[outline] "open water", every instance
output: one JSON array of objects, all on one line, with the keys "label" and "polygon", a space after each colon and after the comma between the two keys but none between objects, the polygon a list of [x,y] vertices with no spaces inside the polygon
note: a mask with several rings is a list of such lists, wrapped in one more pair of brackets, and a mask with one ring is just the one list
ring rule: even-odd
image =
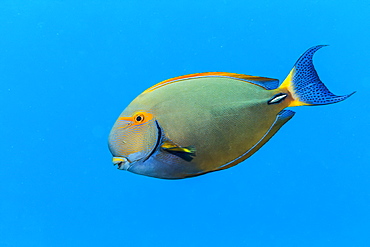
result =
[{"label": "open water", "polygon": [[[287,1],[195,0],[184,1],[82,0],[0,0],[0,247],[118,246],[141,247],[223,246],[282,247],[343,246],[370,247],[370,157],[369,153],[370,29],[370,5],[368,1],[320,0]],[[260,150],[248,160],[230,169],[194,178],[174,181],[155,179],[118,170],[112,164],[106,140],[110,129],[121,111],[142,91],[160,81],[177,76],[196,72],[223,71],[284,79],[300,55],[308,48],[319,44],[330,44],[315,55],[314,62],[322,81],[336,94],[342,95],[357,91],[351,98],[338,104],[316,107],[295,107],[296,115]]]}]

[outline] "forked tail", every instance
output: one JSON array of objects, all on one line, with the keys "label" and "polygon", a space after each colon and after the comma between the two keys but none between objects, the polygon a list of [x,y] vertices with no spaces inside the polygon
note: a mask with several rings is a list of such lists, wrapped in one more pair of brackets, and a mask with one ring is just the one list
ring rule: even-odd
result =
[{"label": "forked tail", "polygon": [[315,52],[326,45],[319,45],[311,48],[306,51],[297,61],[287,77],[278,89],[287,89],[291,95],[293,99],[289,106],[316,105],[323,105],[335,103],[342,101],[351,96],[354,92],[348,95],[340,96],[335,95],[329,91],[327,87],[322,83],[314,67],[312,58]]}]

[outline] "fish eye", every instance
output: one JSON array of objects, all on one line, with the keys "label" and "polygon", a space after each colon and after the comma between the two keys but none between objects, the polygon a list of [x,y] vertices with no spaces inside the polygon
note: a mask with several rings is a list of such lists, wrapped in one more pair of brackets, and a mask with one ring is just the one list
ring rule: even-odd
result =
[{"label": "fish eye", "polygon": [[136,123],[140,123],[144,121],[144,115],[142,114],[137,114],[134,118]]}]

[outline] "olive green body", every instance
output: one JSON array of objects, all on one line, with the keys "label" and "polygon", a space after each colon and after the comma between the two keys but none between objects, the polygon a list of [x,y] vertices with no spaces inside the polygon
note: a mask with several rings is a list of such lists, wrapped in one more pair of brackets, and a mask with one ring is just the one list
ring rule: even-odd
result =
[{"label": "olive green body", "polygon": [[181,147],[194,146],[196,150],[196,156],[189,162],[184,161],[179,165],[184,166],[185,174],[190,170],[202,173],[217,170],[242,156],[260,141],[273,125],[279,112],[289,105],[289,99],[277,104],[270,104],[266,103],[276,94],[280,93],[279,89],[267,90],[262,87],[241,80],[224,77],[203,77],[201,78],[193,78],[176,81],[140,95],[125,109],[121,116],[129,116],[139,111],[144,111],[153,114],[165,137]]},{"label": "olive green body", "polygon": [[345,100],[353,94],[339,96],[331,93],[321,81],[313,65],[312,59],[315,52],[325,46],[319,45],[310,48],[299,58],[290,72],[280,86],[277,79],[222,72],[209,72],[186,75],[166,80],[151,87],[145,91],[130,103],[117,120],[113,127],[109,136],[108,144],[113,157],[112,162],[120,169],[143,175],[160,178],[173,179],[192,177],[234,166],[248,158],[260,148],[288,121],[296,114],[290,110],[283,110],[287,107],[332,104]]}]

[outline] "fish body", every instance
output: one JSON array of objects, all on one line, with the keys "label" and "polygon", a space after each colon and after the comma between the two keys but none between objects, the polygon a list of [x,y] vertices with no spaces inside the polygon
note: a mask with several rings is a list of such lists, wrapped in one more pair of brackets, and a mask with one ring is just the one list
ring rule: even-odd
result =
[{"label": "fish body", "polygon": [[295,112],[283,109],[290,106],[326,104],[338,102],[350,96],[337,96],[333,94],[321,83],[313,66],[312,59],[314,52],[323,46],[316,46],[308,50],[298,61],[282,85],[278,86],[278,80],[269,78],[221,72],[201,73],[182,76],[164,81],[146,90],[130,103],[128,107],[122,112],[112,129],[109,139],[109,148],[114,157],[113,162],[121,169],[148,176],[160,178],[173,179],[192,177],[215,171],[229,168],[241,162],[251,156],[273,136],[285,123],[293,117]]}]

